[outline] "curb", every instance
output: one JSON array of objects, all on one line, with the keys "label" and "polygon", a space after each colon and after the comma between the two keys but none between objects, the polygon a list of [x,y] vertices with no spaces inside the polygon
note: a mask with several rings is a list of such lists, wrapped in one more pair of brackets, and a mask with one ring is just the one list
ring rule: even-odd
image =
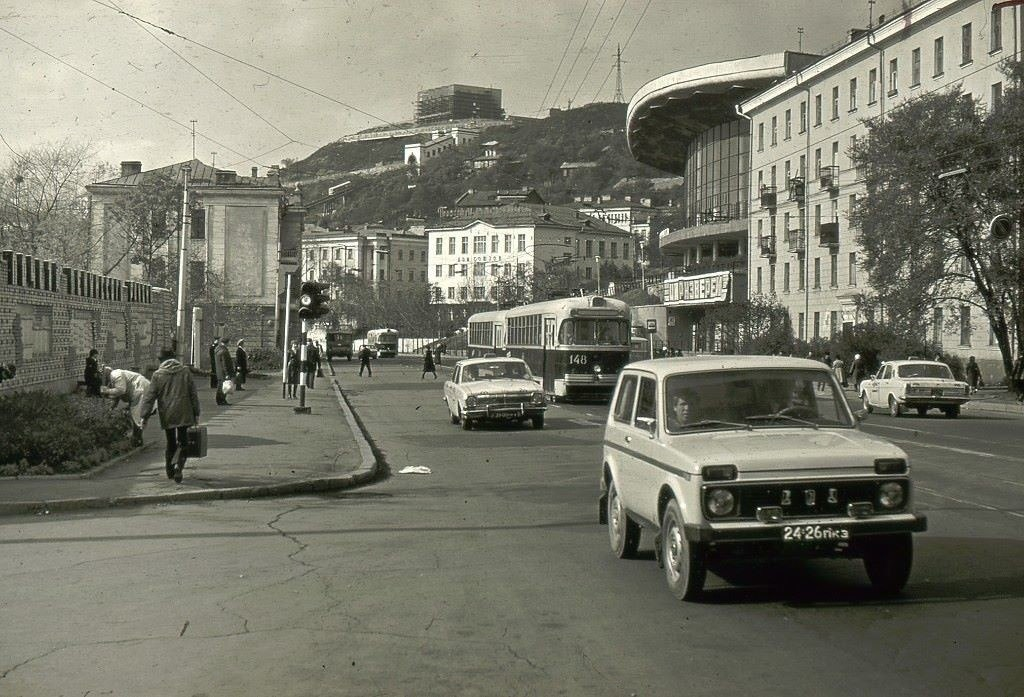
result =
[{"label": "curb", "polygon": [[[47,515],[53,512],[65,512],[169,503],[187,503],[203,501],[232,500],[317,494],[353,488],[379,479],[382,472],[386,472],[386,466],[380,453],[369,439],[336,381],[332,381],[339,405],[356,439],[362,458],[359,468],[343,476],[317,478],[271,484],[142,495],[111,497],[91,497],[34,501],[20,501],[0,503],[0,516],[29,515]],[[126,457],[148,447],[144,446],[123,455]]]}]

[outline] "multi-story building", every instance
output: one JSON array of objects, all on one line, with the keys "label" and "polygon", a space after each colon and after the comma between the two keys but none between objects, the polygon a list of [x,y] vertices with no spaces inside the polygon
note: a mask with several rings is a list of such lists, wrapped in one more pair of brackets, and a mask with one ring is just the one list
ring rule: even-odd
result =
[{"label": "multi-story building", "polygon": [[658,324],[659,337],[671,350],[720,350],[718,328],[703,320],[709,310],[724,303],[747,299],[747,274],[750,125],[736,110],[740,101],[801,70],[819,57],[806,54],[786,52],[699,66],[667,74],[642,86],[633,97],[627,111],[627,140],[632,154],[637,160],[685,178],[685,225],[663,232],[658,239],[660,255],[677,267],[669,276],[653,286],[663,304],[665,321]]},{"label": "multi-story building", "polygon": [[360,279],[377,289],[387,284],[391,290],[399,292],[423,292],[427,287],[427,238],[421,233],[370,225],[350,226],[340,230],[332,230],[307,224],[302,237],[302,280],[329,281],[338,271]]},{"label": "multi-story building", "polygon": [[[490,198],[491,206],[474,205],[442,210],[442,223],[428,229],[428,277],[436,303],[459,304],[493,302],[499,300],[502,288],[511,286],[523,289],[520,300],[531,301],[529,287],[536,275],[556,269],[575,277],[574,284],[602,288],[610,278],[601,279],[601,269],[630,267],[630,233],[571,208],[546,204],[519,202],[503,203],[478,191],[470,203],[479,204]],[[537,193],[530,191],[519,194],[532,199]],[[466,195],[459,200],[467,204]]]},{"label": "multi-story building", "polygon": [[420,124],[432,122],[477,118],[482,119],[503,119],[501,89],[480,87],[458,84],[452,84],[418,92],[415,107],[415,123]]},{"label": "multi-story building", "polygon": [[[903,102],[956,85],[990,106],[1002,93],[1001,62],[1017,54],[1024,7],[1011,10],[992,0],[926,0],[868,30],[853,32],[848,43],[793,75],[744,100],[740,109],[752,123],[750,196],[753,201],[749,239],[751,292],[776,296],[788,309],[798,338],[827,338],[867,319],[858,312],[858,298],[871,292],[860,266],[862,250],[857,245],[858,230],[849,213],[865,189],[863,178],[850,161],[850,148],[867,133],[866,120],[882,117]],[[932,339],[951,351],[998,358],[998,352],[978,308],[958,307],[960,332],[948,334],[941,310],[936,310]]]},{"label": "multi-story building", "polygon": [[475,142],[479,137],[479,130],[464,126],[453,126],[448,129],[440,129],[432,131],[430,140],[425,142],[410,143],[405,145],[403,160],[407,165],[417,167],[417,171],[424,162],[452,149],[468,143]]}]

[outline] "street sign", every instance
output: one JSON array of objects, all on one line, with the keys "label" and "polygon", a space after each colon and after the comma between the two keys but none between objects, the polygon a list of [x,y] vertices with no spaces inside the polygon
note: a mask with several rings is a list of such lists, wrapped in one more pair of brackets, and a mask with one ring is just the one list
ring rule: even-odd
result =
[{"label": "street sign", "polygon": [[657,331],[657,319],[646,319],[646,327],[649,332],[653,332]]}]

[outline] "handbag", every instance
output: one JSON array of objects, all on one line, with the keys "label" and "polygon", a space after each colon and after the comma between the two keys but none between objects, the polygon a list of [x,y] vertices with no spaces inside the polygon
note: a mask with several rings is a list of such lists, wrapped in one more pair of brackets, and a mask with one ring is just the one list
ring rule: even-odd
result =
[{"label": "handbag", "polygon": [[235,388],[233,380],[227,377],[223,382],[221,386],[221,390],[225,395],[229,394],[233,392]]},{"label": "handbag", "polygon": [[187,431],[187,441],[184,449],[186,457],[198,458],[205,457],[207,453],[208,438],[207,427],[202,425],[190,426]]}]

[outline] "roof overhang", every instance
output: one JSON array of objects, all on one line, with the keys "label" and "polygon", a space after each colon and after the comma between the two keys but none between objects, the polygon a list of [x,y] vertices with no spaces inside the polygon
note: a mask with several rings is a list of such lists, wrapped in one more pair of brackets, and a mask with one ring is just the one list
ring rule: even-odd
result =
[{"label": "roof overhang", "polygon": [[818,60],[820,56],[789,51],[702,65],[674,72],[652,80],[640,88],[630,101],[627,112],[627,143],[634,158],[641,162],[675,174],[684,174],[687,146],[694,137],[715,126],[740,118],[735,108],[738,104],[791,74]]}]

